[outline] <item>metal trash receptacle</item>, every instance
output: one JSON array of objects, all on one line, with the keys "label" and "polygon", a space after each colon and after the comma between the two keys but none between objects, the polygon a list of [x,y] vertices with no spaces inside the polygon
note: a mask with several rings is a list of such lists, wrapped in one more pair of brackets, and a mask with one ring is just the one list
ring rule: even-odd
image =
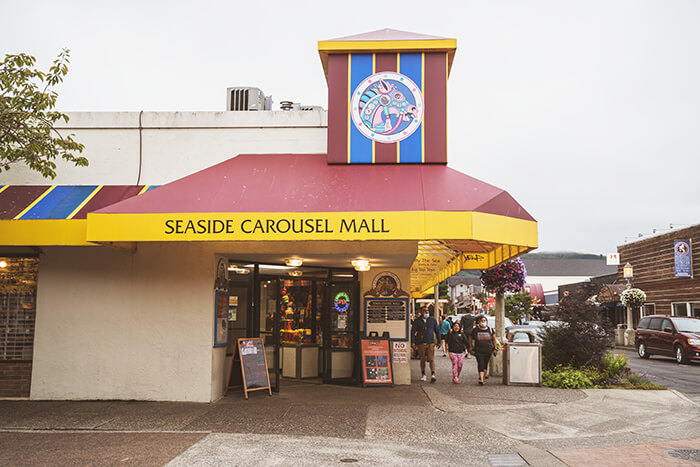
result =
[{"label": "metal trash receptacle", "polygon": [[541,344],[535,343],[519,343],[509,342],[505,348],[503,380],[505,385],[522,385],[541,386]]}]

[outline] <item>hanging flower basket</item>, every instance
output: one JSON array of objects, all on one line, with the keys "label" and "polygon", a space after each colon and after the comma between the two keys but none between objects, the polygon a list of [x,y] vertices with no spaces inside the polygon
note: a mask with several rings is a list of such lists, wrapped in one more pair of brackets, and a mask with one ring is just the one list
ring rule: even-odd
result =
[{"label": "hanging flower basket", "polygon": [[495,293],[520,292],[525,284],[525,278],[527,274],[524,264],[520,258],[503,263],[490,269],[482,271],[481,278],[482,285],[488,292]]},{"label": "hanging flower basket", "polygon": [[623,305],[635,308],[641,307],[646,301],[646,294],[641,289],[635,288],[631,288],[623,291],[620,296],[620,299]]}]

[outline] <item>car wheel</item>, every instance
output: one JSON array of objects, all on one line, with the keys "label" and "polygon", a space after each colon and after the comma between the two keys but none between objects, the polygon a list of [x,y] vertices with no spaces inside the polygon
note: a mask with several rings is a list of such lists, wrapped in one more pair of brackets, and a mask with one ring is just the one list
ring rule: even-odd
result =
[{"label": "car wheel", "polygon": [[687,364],[688,360],[686,356],[684,348],[680,345],[676,345],[674,354],[676,359],[677,363],[682,364]]},{"label": "car wheel", "polygon": [[645,359],[649,359],[650,355],[647,351],[646,345],[642,342],[640,342],[638,346],[638,354],[640,358]]}]

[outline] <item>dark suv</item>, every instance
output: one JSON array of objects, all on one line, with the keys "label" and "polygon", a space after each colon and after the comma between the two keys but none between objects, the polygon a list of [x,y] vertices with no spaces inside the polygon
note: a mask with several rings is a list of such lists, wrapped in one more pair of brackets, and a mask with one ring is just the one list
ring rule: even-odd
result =
[{"label": "dark suv", "polygon": [[641,358],[647,358],[651,355],[662,355],[674,357],[678,363],[686,363],[690,360],[700,360],[700,318],[660,315],[652,315],[642,318],[635,332],[635,343],[638,354]]}]

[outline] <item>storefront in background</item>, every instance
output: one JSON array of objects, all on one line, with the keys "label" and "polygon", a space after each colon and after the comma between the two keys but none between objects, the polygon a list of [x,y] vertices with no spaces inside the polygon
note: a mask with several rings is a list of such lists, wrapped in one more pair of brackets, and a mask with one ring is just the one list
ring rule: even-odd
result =
[{"label": "storefront in background", "polygon": [[678,316],[691,316],[700,317],[700,279],[697,275],[697,265],[700,260],[700,224],[681,229],[674,229],[664,234],[619,246],[620,262],[618,269],[618,284],[626,284],[623,268],[628,262],[633,268],[630,283],[646,293],[647,301],[640,310],[634,310],[634,323],[636,324],[642,315],[659,314]]},{"label": "storefront in background", "polygon": [[[4,173],[0,193],[0,256],[37,259],[34,341],[22,356],[32,369],[28,396],[34,399],[134,399],[212,401],[224,394],[236,337],[260,337],[264,340],[271,380],[276,390],[285,379],[313,379],[328,383],[358,384],[364,376],[384,374],[383,368],[359,369],[359,339],[371,332],[388,335],[394,352],[392,375],[396,384],[410,384],[410,360],[406,354],[411,299],[433,292],[434,285],[463,269],[486,269],[537,247],[537,223],[508,193],[447,167],[447,80],[456,47],[456,40],[387,30],[318,43],[329,87],[326,152],[314,152],[302,134],[317,138],[322,112],[236,112],[194,115],[188,124],[182,115],[146,115],[128,132],[116,123],[131,116],[115,115],[112,122],[96,129],[94,121],[107,117],[83,118],[91,163],[90,176],[56,186],[24,185]],[[116,176],[107,167],[115,157],[124,157],[124,166],[138,160],[137,185],[105,183]],[[206,160],[222,150],[218,143],[198,154],[192,141],[219,140],[236,157],[220,159],[208,167],[189,171],[189,159]],[[116,156],[115,141],[134,142],[124,133],[138,134],[139,147]],[[274,154],[254,151],[275,139]],[[225,122],[219,132],[212,132],[211,122]],[[171,179],[158,179],[179,169],[182,173]],[[163,128],[157,121],[172,122],[173,128]],[[172,155],[186,146],[191,153]],[[100,158],[100,144],[109,157]],[[273,137],[260,139],[260,130]]]}]

